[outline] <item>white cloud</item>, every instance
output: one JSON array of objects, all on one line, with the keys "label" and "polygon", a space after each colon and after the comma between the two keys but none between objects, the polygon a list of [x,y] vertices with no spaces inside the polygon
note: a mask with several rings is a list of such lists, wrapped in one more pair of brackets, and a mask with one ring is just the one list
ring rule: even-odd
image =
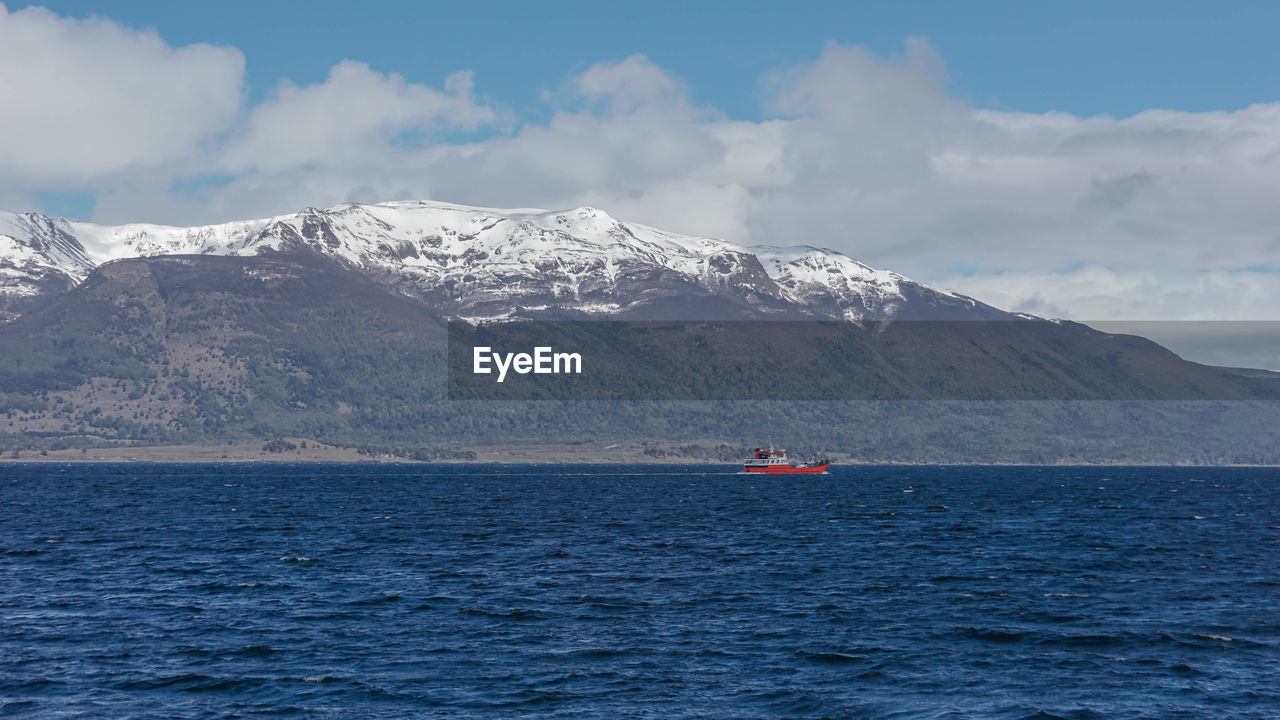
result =
[{"label": "white cloud", "polygon": [[367,64],[347,60],[333,67],[324,82],[300,88],[283,82],[272,98],[252,109],[246,129],[221,158],[224,168],[233,172],[269,172],[309,165],[345,167],[404,162],[395,156],[407,152],[410,156],[422,143],[435,139],[436,133],[474,130],[494,122],[499,115],[491,108],[476,102],[471,73],[459,72],[446,79],[444,91],[408,82],[398,74],[383,75],[372,70]]},{"label": "white cloud", "polygon": [[230,124],[240,107],[244,58],[237,49],[200,44],[181,48],[170,47],[152,31],[134,30],[101,18],[78,20],[61,17],[35,6],[11,13],[0,4],[0,186],[19,186],[9,192],[90,186],[120,174],[186,160]]},{"label": "white cloud", "polygon": [[660,108],[688,111],[688,90],[684,83],[664,71],[646,56],[637,54],[618,62],[604,62],[596,64],[577,76],[575,86],[579,94],[586,99],[605,104],[613,113],[624,114],[642,109],[649,110]]},{"label": "white cloud", "polygon": [[1280,307],[1280,274],[1258,271],[1129,268],[1121,271],[1096,267],[1084,267],[1062,272],[1034,272],[1020,271],[964,277],[958,276],[940,279],[937,286],[955,290],[1003,308],[1044,316],[1078,320],[1213,320],[1250,321],[1278,320],[1276,309]]}]

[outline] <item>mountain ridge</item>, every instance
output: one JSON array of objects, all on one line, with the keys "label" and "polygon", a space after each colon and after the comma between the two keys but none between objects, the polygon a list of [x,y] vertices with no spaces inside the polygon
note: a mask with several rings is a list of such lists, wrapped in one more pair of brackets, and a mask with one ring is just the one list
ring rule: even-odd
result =
[{"label": "mountain ridge", "polygon": [[[1275,379],[1188,363],[1150,341],[1063,322],[810,322],[718,323],[744,332],[761,323],[793,336],[803,367],[767,350],[747,353],[748,345],[708,363],[697,334],[716,331],[717,323],[658,322],[658,333],[612,335],[611,327],[654,323],[561,322],[556,341],[590,344],[592,357],[613,374],[591,380],[617,400],[470,401],[450,398],[447,325],[434,308],[318,252],[286,250],[249,256],[171,255],[117,260],[100,265],[86,281],[0,329],[0,452],[75,447],[241,442],[293,436],[348,446],[446,448],[459,445],[648,438],[678,441],[710,436],[748,445],[767,437],[794,445],[817,446],[869,459],[1041,461],[1174,458],[1200,462],[1276,462],[1280,452],[1274,432],[1280,389]],[[725,401],[684,401],[671,390],[674,379],[700,386]],[[767,394],[741,395],[742,372],[751,372]],[[487,323],[494,330],[534,333],[540,323]],[[738,399],[823,396],[826,387],[835,391],[829,400]],[[928,397],[966,399],[959,403],[922,401]],[[647,359],[640,346],[662,351]]]},{"label": "mountain ridge", "polygon": [[596,208],[549,211],[528,208],[498,209],[421,201],[342,205],[253,220],[185,227],[140,223],[110,226],[30,213],[0,213],[0,307],[8,320],[83,281],[94,268],[110,260],[168,255],[240,255],[308,251],[336,260],[409,296],[424,299],[444,315],[477,320],[517,317],[522,313],[568,312],[596,316],[643,314],[646,307],[691,296],[728,302],[747,316],[831,318],[856,322],[893,319],[1004,318],[1009,314],[965,296],[928,287],[887,270],[876,270],[838,251],[808,246],[745,246],[711,238],[682,235],[619,220]]}]

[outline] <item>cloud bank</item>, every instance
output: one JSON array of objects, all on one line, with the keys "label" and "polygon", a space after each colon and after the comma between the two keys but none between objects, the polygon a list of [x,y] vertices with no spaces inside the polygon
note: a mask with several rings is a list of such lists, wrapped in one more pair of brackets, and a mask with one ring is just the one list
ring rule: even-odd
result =
[{"label": "cloud bank", "polygon": [[1002,112],[975,107],[950,96],[944,61],[925,38],[909,38],[900,54],[882,58],[859,46],[828,45],[814,62],[778,70],[760,79],[763,120],[745,122],[696,104],[688,84],[640,54],[592,65],[549,94],[555,110],[547,122],[525,123],[475,89],[485,81],[463,70],[430,87],[349,59],[333,67],[324,81],[300,87],[283,80],[267,100],[250,105],[243,90],[244,58],[237,49],[204,45],[172,48],[153,32],[134,30],[104,19],[72,20],[35,8],[12,13],[0,6],[0,200],[11,206],[49,192],[86,192],[95,198],[94,219],[104,221],[216,222],[352,201],[431,199],[490,206],[601,207],[622,218],[676,231],[756,244],[821,246],[1013,309],[1076,318],[1274,319],[1280,301],[1280,102],[1221,112],[1189,113],[1155,109],[1124,118]]},{"label": "cloud bank", "polygon": [[34,6],[11,14],[0,6],[0,183],[22,189],[55,189],[65,187],[97,187],[127,173],[163,170],[174,173],[195,171],[185,160],[212,151],[211,141],[227,129],[241,110],[244,57],[237,49],[202,45],[172,48],[153,32],[130,29],[103,19],[71,20]]}]

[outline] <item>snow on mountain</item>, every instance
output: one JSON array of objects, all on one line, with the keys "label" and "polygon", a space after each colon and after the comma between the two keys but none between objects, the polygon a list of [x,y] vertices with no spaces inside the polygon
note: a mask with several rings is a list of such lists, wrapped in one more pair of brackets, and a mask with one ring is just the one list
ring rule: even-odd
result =
[{"label": "snow on mountain", "polygon": [[834,310],[842,318],[853,321],[879,316],[892,316],[903,301],[902,287],[911,281],[893,272],[875,269],[840,253],[807,246],[752,248],[772,278],[793,297],[806,304],[834,306]]},{"label": "snow on mountain", "polygon": [[375,204],[347,204],[324,210],[309,208],[293,215],[188,228],[148,224],[108,226],[38,215],[0,213],[0,301],[58,291],[84,279],[96,265],[115,259],[180,254],[250,255],[265,252],[315,252],[364,273],[409,295],[423,298],[449,314],[470,317],[505,317],[523,310],[556,309],[592,313],[618,313],[666,299],[716,298],[761,315],[833,317],[853,321],[894,317],[918,297],[928,297],[931,304],[975,303],[968,299],[935,291],[891,272],[873,269],[838,252],[807,247],[744,247],[716,239],[685,236],[615,219],[602,211],[588,207],[556,212],[532,209],[490,209],[431,202],[390,202]]},{"label": "snow on mountain", "polygon": [[105,226],[75,220],[61,220],[67,231],[79,240],[87,256],[97,264],[117,259],[182,254],[213,254],[217,255],[240,254],[252,244],[252,239],[264,228],[277,219],[264,219],[185,228],[141,223],[118,226]]},{"label": "snow on mountain", "polygon": [[72,288],[86,277],[96,264],[85,255],[83,247],[65,227],[65,221],[54,220],[36,213],[19,214],[0,212],[0,322],[5,322],[38,305],[43,298],[52,296]]},{"label": "snow on mountain", "polygon": [[771,277],[795,300],[822,314],[854,322],[897,318],[917,320],[926,319],[950,320],[1009,318],[1008,314],[965,296],[948,291],[939,291],[908,279],[891,271],[875,269],[836,251],[808,246],[778,247],[757,247],[750,249],[760,260]]}]

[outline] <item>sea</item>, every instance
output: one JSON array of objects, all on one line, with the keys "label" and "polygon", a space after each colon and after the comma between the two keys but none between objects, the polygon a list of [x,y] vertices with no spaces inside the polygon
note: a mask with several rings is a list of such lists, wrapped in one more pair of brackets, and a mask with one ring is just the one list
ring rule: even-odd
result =
[{"label": "sea", "polygon": [[1280,717],[1280,470],[1257,468],[839,466],[822,476],[763,477],[738,474],[735,466],[616,465],[0,464],[0,716],[16,718],[577,718],[1218,719]]}]

